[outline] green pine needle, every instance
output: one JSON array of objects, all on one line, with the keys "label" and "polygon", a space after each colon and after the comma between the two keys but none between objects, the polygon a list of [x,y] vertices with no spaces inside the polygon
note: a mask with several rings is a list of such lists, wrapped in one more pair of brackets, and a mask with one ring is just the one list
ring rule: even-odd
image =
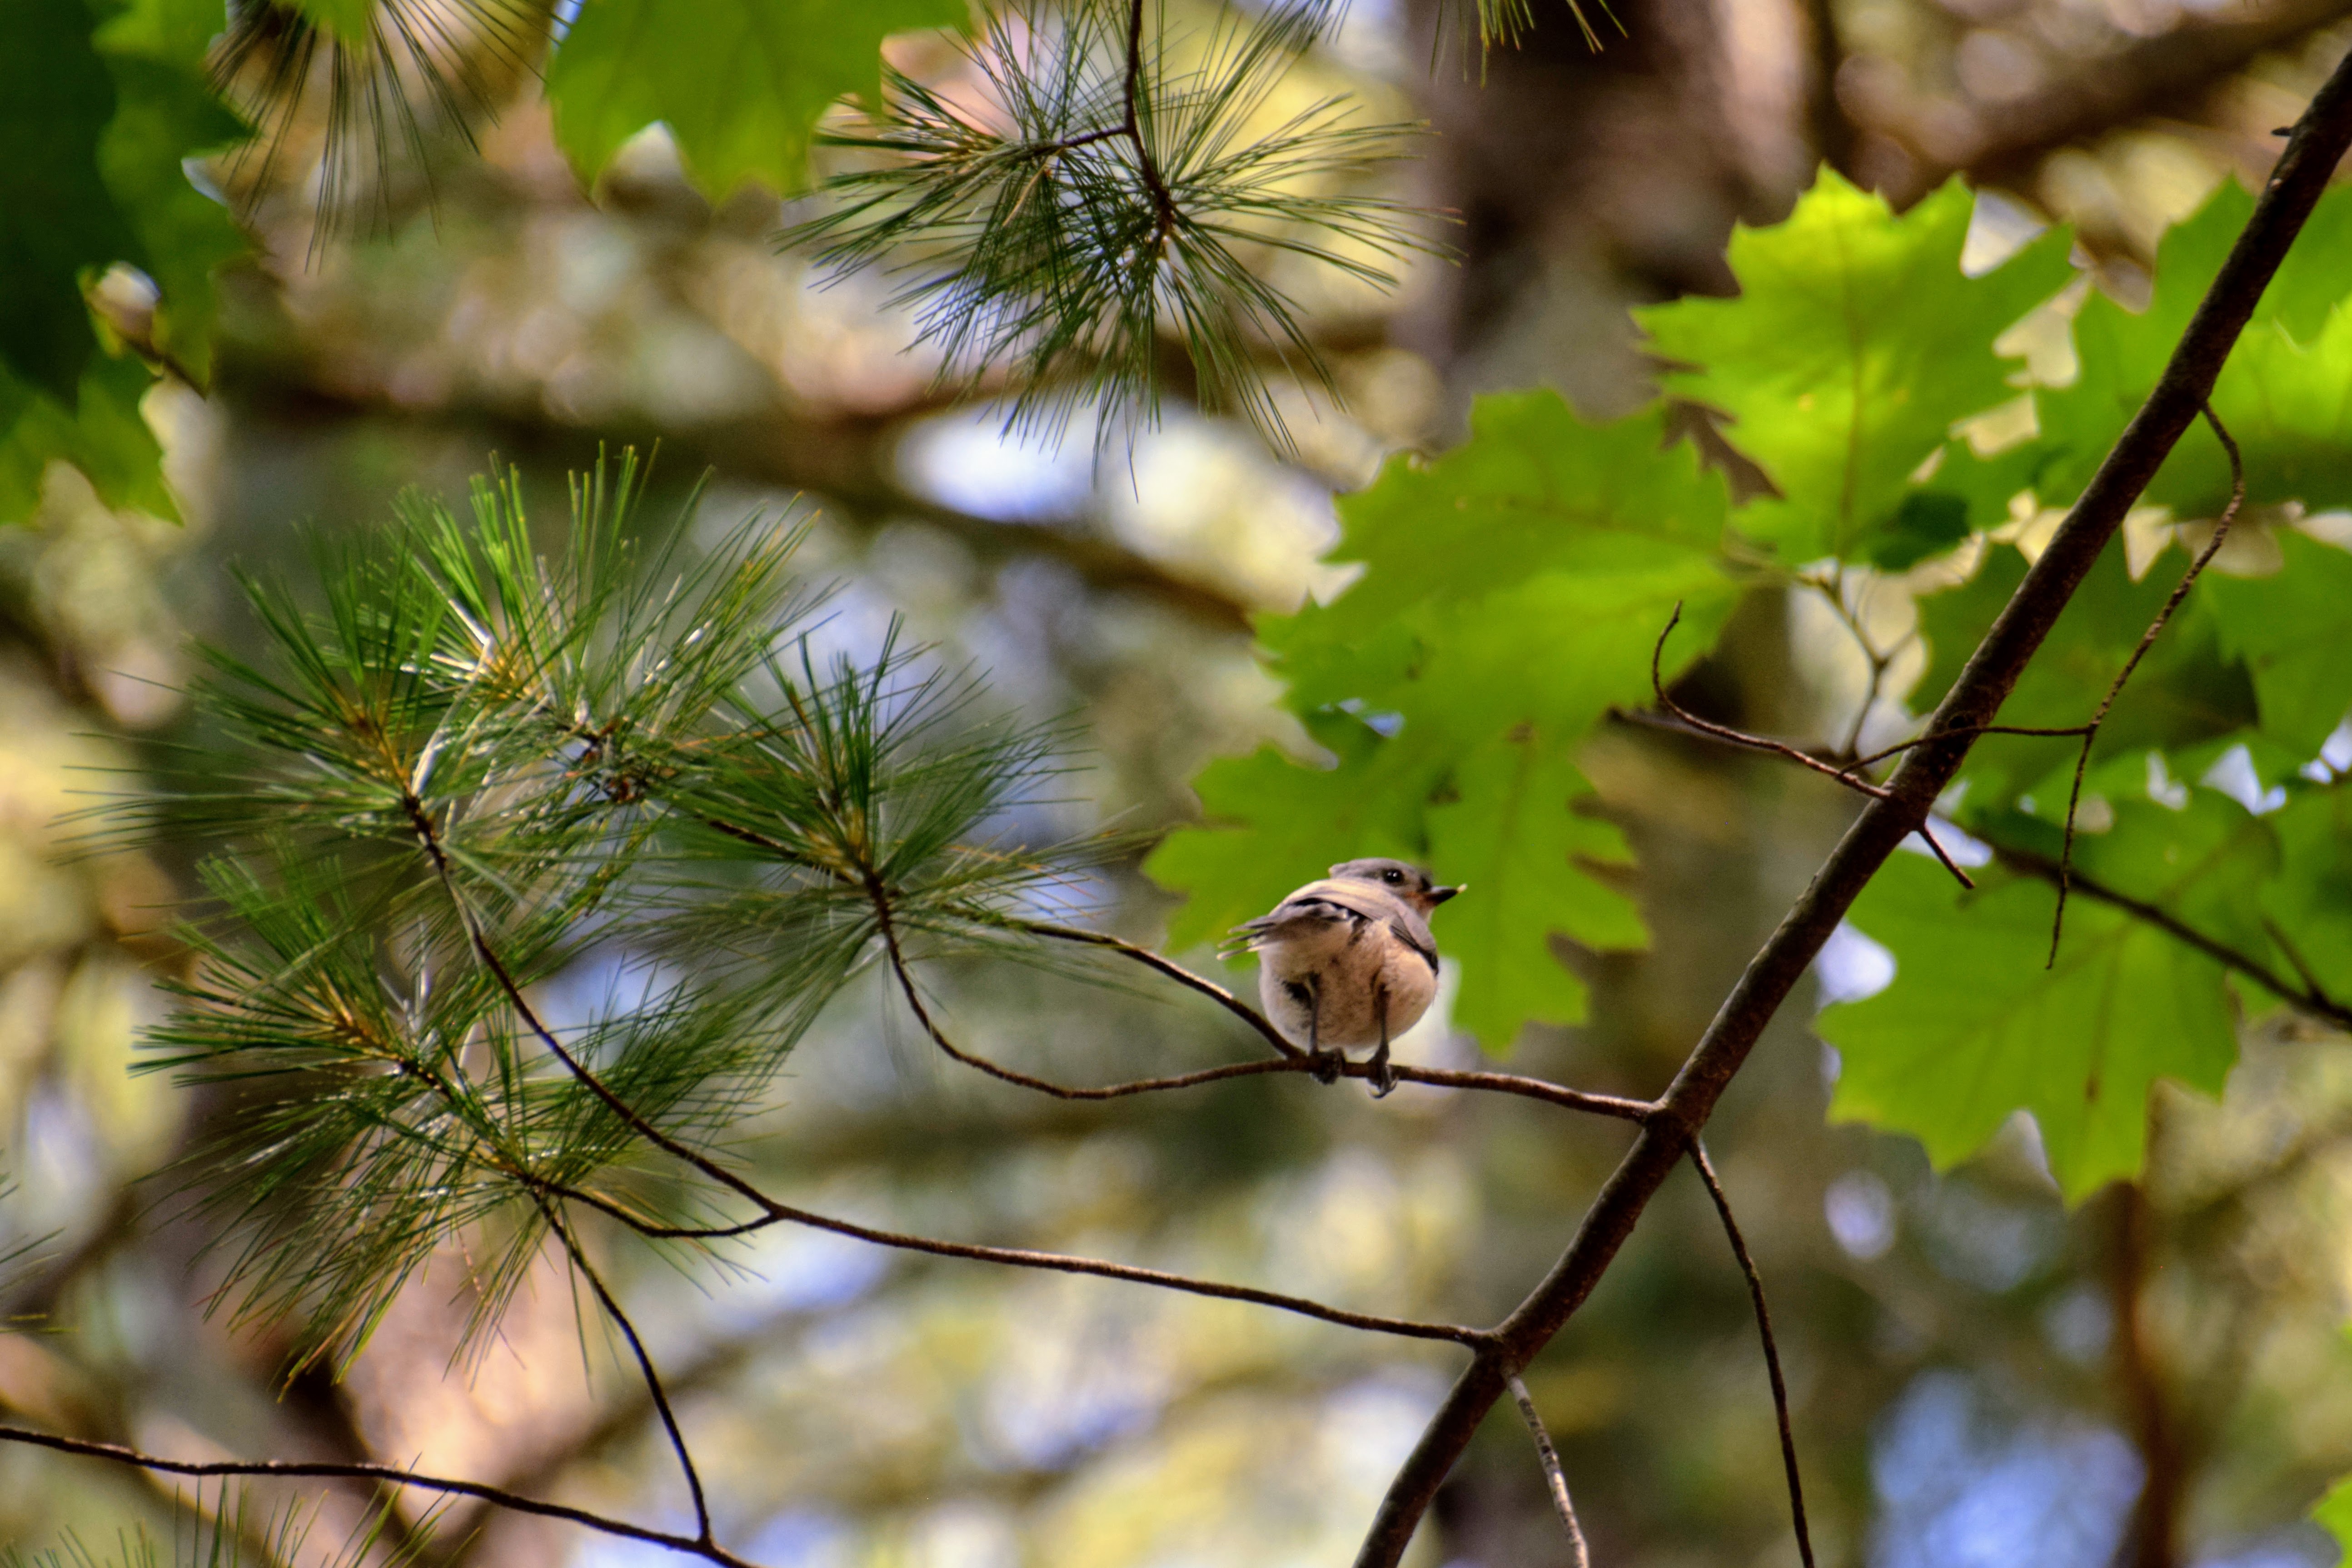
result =
[{"label": "green pine needle", "polygon": [[1273,6],[1253,16],[1223,12],[1198,37],[1172,34],[1159,3],[1129,57],[1130,12],[1116,0],[1038,1],[997,12],[966,53],[979,87],[938,88],[887,71],[880,110],[827,144],[869,155],[870,164],[826,181],[832,208],[784,236],[843,273],[881,265],[904,280],[894,302],[915,309],[920,340],[937,346],[950,381],[1010,367],[1019,382],[1007,426],[1058,433],[1079,406],[1094,407],[1104,437],[1135,418],[1156,422],[1164,393],[1163,342],[1184,351],[1202,408],[1238,412],[1286,448],[1289,441],[1268,384],[1267,362],[1328,386],[1328,374],[1293,300],[1262,276],[1268,261],[1292,254],[1385,287],[1394,282],[1386,263],[1420,244],[1409,208],[1349,188],[1400,154],[1406,126],[1353,124],[1346,105],[1328,99],[1267,123],[1271,98],[1329,20],[1322,0]]}]

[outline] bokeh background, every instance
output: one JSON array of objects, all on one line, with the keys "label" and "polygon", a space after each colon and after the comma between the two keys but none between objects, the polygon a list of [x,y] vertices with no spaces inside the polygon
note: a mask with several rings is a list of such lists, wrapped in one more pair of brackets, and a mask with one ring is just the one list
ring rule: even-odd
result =
[{"label": "bokeh background", "polygon": [[[156,1178],[220,1108],[131,1065],[184,955],[168,929],[189,868],[163,856],[67,857],[73,811],[136,781],[184,731],[189,638],[244,645],[229,565],[299,570],[307,536],[366,525],[410,485],[453,498],[493,461],[519,466],[555,542],[565,473],[623,444],[659,452],[645,527],[719,531],[755,511],[811,521],[803,569],[842,588],[824,637],[869,647],[896,612],[944,659],[984,668],[996,702],[1076,719],[1087,763],[1048,826],[1152,829],[1188,819],[1198,766],[1269,739],[1308,752],[1250,649],[1249,617],[1339,591],[1331,502],[1394,452],[1444,447],[1477,392],[1544,383],[1602,416],[1649,395],[1629,305],[1727,288],[1730,226],[1782,216],[1821,158],[1903,204],[1958,173],[1977,183],[1988,250],[2052,220],[2073,224],[2104,288],[2143,299],[2156,238],[2225,178],[2261,179],[2284,126],[2352,39],[2343,0],[1620,0],[1600,53],[1549,13],[1521,48],[1465,63],[1438,0],[1358,0],[1314,78],[1431,125],[1395,194],[1444,213],[1453,258],[1417,260],[1394,296],[1328,289],[1308,297],[1346,403],[1282,386],[1295,454],[1178,405],[1131,443],[1010,443],[993,405],[940,394],[883,280],[829,280],[773,242],[793,208],[748,191],[715,209],[689,188],[657,129],[583,193],[525,78],[475,153],[454,140],[372,192],[369,220],[323,229],[299,169],[249,191],[259,257],[232,273],[217,384],[152,395],[184,525],[110,510],[59,467],[32,526],[0,531],[0,1127],[16,1189],[0,1205],[0,1246],[44,1237],[0,1305],[0,1412],[158,1451],[408,1462],[677,1525],[688,1516],[645,1402],[551,1262],[478,1361],[451,1363],[467,1291],[461,1252],[406,1292],[346,1378],[282,1377],[283,1342],[205,1315],[208,1237]],[[2336,1551],[2302,1515],[2352,1457],[2352,1057],[2283,1022],[2251,1030],[2226,1103],[2158,1094],[2151,1183],[2063,1208],[2024,1122],[1985,1159],[1937,1179],[1911,1142],[1823,1123],[1836,1064],[1792,1008],[1729,1095],[1711,1136],[1776,1306],[1822,1562],[1885,1568],[2325,1568]],[[697,1274],[599,1238],[682,1406],[730,1542],[775,1568],[1244,1568],[1347,1562],[1380,1490],[1452,1375],[1451,1356],[1230,1305],[772,1233]],[[793,1058],[745,1148],[771,1191],[901,1229],[1118,1256],[1412,1315],[1491,1321],[1549,1266],[1623,1144],[1622,1130],[1491,1098],[1257,1079],[1097,1107],[1045,1102],[944,1063],[871,985],[849,995]],[[1671,1186],[1587,1310],[1529,1373],[1601,1564],[1794,1564],[1768,1390],[1743,1287],[1699,1188]],[[1584,765],[1637,848],[1649,953],[1563,955],[1596,982],[1591,1026],[1528,1034],[1510,1065],[1601,1090],[1654,1094],[1844,822],[1851,804],[1812,779],[1628,727],[1596,739]],[[978,967],[934,977],[973,1046],[1045,1071],[1104,1079],[1222,1060],[1244,1046],[1213,1008]],[[1843,736],[1864,676],[1824,610],[1759,598],[1684,696],[1710,713],[1781,733]],[[1414,1550],[1422,1568],[1509,1568],[1567,1562],[1524,1432],[1506,1409],[1480,1436]],[[173,1531],[169,1483],[0,1447],[0,1542]],[[660,1553],[460,1506],[420,1530],[431,1563],[637,1565]],[[1154,941],[1169,901],[1125,865],[1093,889],[1107,924]],[[1886,959],[1856,936],[1823,957],[1824,996],[1884,984]],[[329,1490],[297,1563],[320,1560],[368,1501]],[[1438,1016],[1404,1050],[1424,1062],[1472,1058]],[[580,973],[549,1004],[587,1009],[610,977]]]}]

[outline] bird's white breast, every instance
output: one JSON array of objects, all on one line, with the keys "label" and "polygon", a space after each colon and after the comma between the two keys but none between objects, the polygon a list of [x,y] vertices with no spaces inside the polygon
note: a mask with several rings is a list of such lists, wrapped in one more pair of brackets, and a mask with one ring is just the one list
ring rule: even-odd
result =
[{"label": "bird's white breast", "polygon": [[[1385,1002],[1386,1037],[1392,1040],[1420,1020],[1434,998],[1438,982],[1430,963],[1381,921],[1342,921],[1311,927],[1260,945],[1260,1001],[1265,1013],[1287,1038],[1303,1047],[1318,1042],[1325,1049],[1352,1050],[1374,1047],[1382,1037],[1381,1002]],[[1310,983],[1319,1001],[1318,1016],[1310,1022],[1309,1009],[1291,987]]]}]

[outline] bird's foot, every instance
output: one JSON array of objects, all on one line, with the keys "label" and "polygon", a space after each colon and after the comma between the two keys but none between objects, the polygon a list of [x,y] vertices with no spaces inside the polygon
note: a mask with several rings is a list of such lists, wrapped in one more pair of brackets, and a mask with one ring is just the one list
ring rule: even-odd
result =
[{"label": "bird's foot", "polygon": [[1311,1075],[1318,1083],[1328,1085],[1336,1082],[1344,1069],[1345,1058],[1341,1052],[1318,1048],[1309,1052],[1309,1059],[1313,1065],[1308,1069]]},{"label": "bird's foot", "polygon": [[1376,1100],[1386,1098],[1396,1087],[1399,1080],[1391,1058],[1387,1044],[1383,1042],[1369,1063],[1371,1098]]}]

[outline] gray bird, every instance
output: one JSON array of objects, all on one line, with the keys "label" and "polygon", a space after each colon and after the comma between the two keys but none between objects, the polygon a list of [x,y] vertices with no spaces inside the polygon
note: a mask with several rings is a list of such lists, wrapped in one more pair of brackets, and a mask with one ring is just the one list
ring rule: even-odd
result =
[{"label": "gray bird", "polygon": [[1267,914],[1233,928],[1224,951],[1252,951],[1261,960],[1260,994],[1263,1009],[1285,1037],[1318,1058],[1317,1077],[1328,1083],[1336,1078],[1343,1053],[1370,1046],[1374,1098],[1385,1097],[1396,1081],[1390,1061],[1390,1041],[1421,1018],[1436,994],[1439,958],[1427,921],[1432,910],[1464,889],[1438,885],[1421,868],[1391,858],[1362,858],[1332,866],[1329,876],[1298,888]]}]

